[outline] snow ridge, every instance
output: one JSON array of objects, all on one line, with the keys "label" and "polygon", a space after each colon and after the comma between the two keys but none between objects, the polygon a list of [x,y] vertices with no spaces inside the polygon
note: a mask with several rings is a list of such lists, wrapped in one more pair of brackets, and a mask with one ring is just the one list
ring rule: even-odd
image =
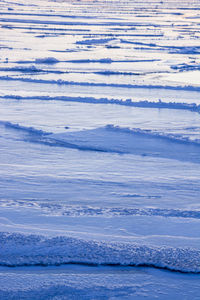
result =
[{"label": "snow ridge", "polygon": [[190,103],[192,104],[180,102],[164,102],[160,100],[154,102],[146,100],[144,101],[133,101],[130,99],[123,100],[119,99],[100,98],[88,97],[82,97],[60,96],[45,96],[41,95],[39,96],[35,95],[31,96],[24,96],[12,94],[10,95],[1,95],[0,98],[5,99],[29,100],[36,100],[53,101],[57,100],[58,101],[66,101],[86,103],[99,104],[113,104],[127,106],[137,107],[148,108],[171,109],[186,110],[196,112],[200,112],[200,106],[195,103]]},{"label": "snow ridge", "polygon": [[161,247],[145,244],[119,242],[113,242],[109,243],[104,241],[86,240],[62,236],[59,236],[51,238],[39,235],[26,235],[18,233],[12,233],[0,232],[0,239],[1,248],[0,255],[0,265],[13,267],[18,266],[49,265],[56,265],[73,263],[78,264],[109,265],[136,266],[149,266],[159,268],[165,268],[174,271],[193,273],[200,273],[200,251],[192,248],[177,248],[161,246]]},{"label": "snow ridge", "polygon": [[200,141],[198,140],[190,141],[188,138],[177,135],[169,134],[163,134],[149,130],[143,130],[139,128],[128,128],[117,126],[111,125],[113,124],[108,124],[105,128],[106,130],[113,131],[121,133],[136,134],[151,137],[159,138],[170,141],[181,142],[185,144],[185,143],[199,145],[200,143]]},{"label": "snow ridge", "polygon": [[22,137],[22,139],[28,142],[38,143],[50,146],[70,148],[80,150],[124,154],[131,154],[143,156],[161,157],[166,158],[184,161],[189,161],[195,163],[200,163],[199,155],[200,139],[191,140],[187,137],[174,134],[167,134],[160,132],[156,132],[149,130],[142,130],[139,128],[129,128],[110,125],[93,129],[77,131],[72,132],[67,130],[62,133],[51,133],[36,129],[32,127],[28,127],[13,123],[4,121],[0,121],[0,125],[20,132],[21,131],[25,132],[27,135]]},{"label": "snow ridge", "polygon": [[0,125],[4,126],[4,127],[17,130],[26,132],[30,134],[39,135],[47,135],[51,134],[51,133],[43,131],[44,130],[39,130],[33,127],[28,127],[20,125],[20,124],[8,122],[9,121],[0,121]]},{"label": "snow ridge", "polygon": [[[34,83],[52,84],[65,85],[71,85],[86,86],[107,87],[112,87],[119,88],[117,87],[124,88],[139,88],[160,89],[175,90],[192,91],[200,91],[200,86],[188,85],[163,85],[141,84],[137,84],[109,83],[109,84],[101,82],[86,82],[68,81],[60,79],[56,80],[51,80],[37,79],[17,77],[4,76],[0,76],[0,80],[13,81],[31,82]],[[51,60],[50,62],[46,62],[52,64]]]}]

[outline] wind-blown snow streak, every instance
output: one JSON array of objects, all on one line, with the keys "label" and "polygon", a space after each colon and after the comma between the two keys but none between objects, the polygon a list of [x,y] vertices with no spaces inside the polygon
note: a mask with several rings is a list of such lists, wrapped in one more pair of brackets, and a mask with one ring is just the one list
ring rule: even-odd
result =
[{"label": "wind-blown snow streak", "polygon": [[17,233],[10,233],[0,232],[0,239],[1,248],[0,253],[0,266],[16,266],[49,265],[55,265],[71,263],[84,264],[111,265],[138,266],[142,265],[153,266],[159,268],[166,268],[175,271],[200,273],[200,251],[196,249],[188,248],[159,247],[157,246],[133,243],[113,242],[109,243],[101,241],[87,240],[61,236],[50,238],[39,235],[25,235]]},{"label": "wind-blown snow streak", "polygon": [[[179,218],[200,219],[200,210],[189,210],[171,209],[149,208],[129,208],[131,207],[125,208],[115,207],[110,208],[106,207],[105,208],[97,207],[65,207],[57,205],[51,205],[42,203],[41,208],[47,210],[47,212],[51,212],[56,215],[75,216],[120,216],[160,216],[168,218],[168,217]],[[142,198],[146,198],[151,199],[160,198],[162,197],[150,195],[145,196],[134,194],[127,194],[121,197],[128,197],[133,199]],[[40,206],[37,202],[36,207]],[[25,206],[27,203],[24,202]],[[33,207],[35,205],[32,203]]]},{"label": "wind-blown snow streak", "polygon": [[[125,22],[127,21],[120,22],[119,19],[116,21],[106,21],[102,20],[98,22],[78,21],[62,21],[39,19],[27,19],[7,18],[0,18],[0,22],[5,23],[10,23],[14,24],[15,23],[28,24],[32,24],[51,25],[72,26],[100,26],[104,27],[111,26],[118,26],[122,27],[133,26],[138,26],[143,27],[152,26],[152,24],[150,23],[138,23],[133,21]],[[159,26],[158,24],[157,28]]]},{"label": "wind-blown snow streak", "polygon": [[[28,208],[32,207],[33,208],[41,209],[42,213],[47,213],[48,215],[76,217],[84,216],[93,217],[110,217],[133,216],[152,216],[170,218],[200,219],[200,210],[173,209],[161,208],[147,208],[129,207],[125,208],[121,207],[106,207],[92,206],[68,205],[56,203],[57,204],[41,201],[43,202],[38,202],[34,199],[27,199],[14,200],[6,199],[0,199],[0,207],[12,207],[21,208],[23,207]],[[139,199],[161,199],[163,196],[156,195],[152,195],[124,193],[114,193],[113,191],[112,195],[121,196],[122,198]]]}]

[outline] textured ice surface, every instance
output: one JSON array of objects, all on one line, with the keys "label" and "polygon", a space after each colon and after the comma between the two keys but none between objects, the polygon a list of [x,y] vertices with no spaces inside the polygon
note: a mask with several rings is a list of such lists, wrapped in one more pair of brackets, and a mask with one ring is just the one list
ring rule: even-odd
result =
[{"label": "textured ice surface", "polygon": [[96,267],[70,265],[63,267],[52,267],[44,268],[38,267],[10,269],[3,267],[0,271],[1,290],[0,295],[2,299],[7,297],[16,299],[20,297],[24,299],[46,299],[50,298],[57,299],[109,299],[158,299],[167,300],[176,297],[177,300],[189,297],[196,300],[198,297],[199,284],[198,277],[190,274],[190,280],[188,280],[188,275],[171,273],[163,271],[147,268],[115,267]]},{"label": "textured ice surface", "polygon": [[103,1],[25,0],[17,1],[0,1],[1,16],[0,61],[0,237],[0,299],[199,299],[200,246],[199,229],[200,216],[199,161],[200,122],[199,81],[200,59],[199,26],[199,1]]}]

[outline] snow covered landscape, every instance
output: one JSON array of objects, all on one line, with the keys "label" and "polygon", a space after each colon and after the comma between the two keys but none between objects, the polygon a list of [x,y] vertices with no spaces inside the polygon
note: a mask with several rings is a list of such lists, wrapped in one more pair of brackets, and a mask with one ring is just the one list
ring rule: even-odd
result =
[{"label": "snow covered landscape", "polygon": [[200,54],[200,0],[144,0],[0,0],[0,213],[0,299],[94,299],[125,299],[198,300],[200,285]]}]

